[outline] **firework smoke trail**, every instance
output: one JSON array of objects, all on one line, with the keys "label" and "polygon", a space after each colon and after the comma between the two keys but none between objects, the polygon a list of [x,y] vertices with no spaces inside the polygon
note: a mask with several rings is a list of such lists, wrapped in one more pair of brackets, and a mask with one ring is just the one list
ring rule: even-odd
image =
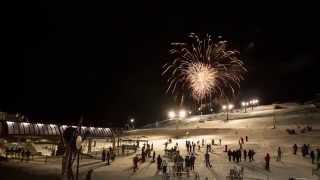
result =
[{"label": "firework smoke trail", "polygon": [[202,41],[199,36],[193,33],[189,35],[191,42],[189,43],[170,43],[174,47],[169,52],[173,57],[173,61],[163,66],[164,70],[162,75],[169,75],[167,92],[172,92],[177,97],[186,90],[190,91],[193,98],[198,101],[201,101],[207,98],[218,98],[227,96],[230,91],[233,95],[236,89],[240,87],[240,81],[243,80],[243,74],[246,70],[243,63],[239,58],[240,53],[235,50],[229,50],[227,46],[227,41],[217,40],[213,40],[210,35],[207,35]]}]

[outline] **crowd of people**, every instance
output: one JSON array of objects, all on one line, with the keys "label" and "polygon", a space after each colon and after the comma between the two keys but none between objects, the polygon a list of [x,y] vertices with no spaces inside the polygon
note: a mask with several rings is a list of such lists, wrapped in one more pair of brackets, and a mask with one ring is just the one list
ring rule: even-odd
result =
[{"label": "crowd of people", "polygon": [[[186,151],[186,155],[183,157],[179,148],[179,144],[175,143],[169,150],[168,147],[169,142],[165,142],[165,150],[167,157],[172,160],[173,164],[172,168],[173,172],[175,172],[177,176],[181,176],[184,173],[188,173],[195,170],[195,165],[197,157],[200,155],[202,146],[204,148],[203,155],[204,157],[205,167],[209,168],[213,168],[213,162],[210,156],[213,151],[213,145],[220,145],[221,145],[221,139],[219,139],[218,144],[216,144],[213,138],[210,144],[206,144],[204,138],[200,141],[195,142],[187,140],[185,142]],[[239,147],[235,149],[228,149],[228,145],[225,145],[224,151],[226,154],[229,162],[239,163],[243,161],[246,162],[251,162],[255,160],[256,151],[252,148],[245,148],[244,144],[249,141],[248,136],[244,136],[246,138],[240,137],[238,143],[239,143]],[[301,152],[303,157],[310,156],[312,164],[316,161],[320,164],[320,149],[311,150],[310,145],[305,144],[301,146]],[[151,163],[156,161],[157,166],[157,170],[163,174],[168,173],[168,161],[163,158],[160,154],[156,155],[155,151],[153,151]],[[152,145],[147,144],[142,147],[142,157],[139,159],[137,155],[134,159],[134,172],[137,169],[139,161],[143,162],[145,161],[144,157],[151,157],[150,153],[153,149]],[[271,157],[269,152],[267,152],[264,158],[265,162],[265,169],[270,171],[270,165]],[[276,153],[277,151],[276,161],[282,161],[283,152],[281,147],[278,147]],[[293,144],[293,154],[296,155],[298,150],[297,144]]]},{"label": "crowd of people", "polygon": [[[318,148],[314,150],[311,149],[310,144],[303,144],[301,147],[301,153],[303,157],[305,157],[309,156],[311,159],[311,163],[314,164],[315,162],[316,161],[319,165],[320,161],[320,149]],[[297,154],[298,146],[295,144],[294,143],[293,150],[293,154],[295,155]]]},{"label": "crowd of people", "polygon": [[[318,148],[314,150],[311,150],[310,144],[303,144],[301,147],[301,153],[303,157],[305,157],[309,156],[311,159],[311,163],[314,164],[316,160],[317,164],[317,168],[319,171],[320,167],[320,149]],[[269,153],[266,153],[265,160],[265,169],[269,171],[270,169],[270,162],[271,158]],[[276,159],[277,161],[281,161],[282,159],[282,152],[283,154],[281,147],[278,147],[277,151],[277,155]],[[293,150],[293,154],[296,155],[297,155],[298,147],[297,143],[296,145],[295,143],[292,148]]]}]

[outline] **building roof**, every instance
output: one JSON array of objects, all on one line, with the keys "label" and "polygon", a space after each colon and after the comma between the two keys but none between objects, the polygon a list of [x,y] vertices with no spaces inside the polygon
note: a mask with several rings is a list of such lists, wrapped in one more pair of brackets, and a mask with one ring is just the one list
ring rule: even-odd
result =
[{"label": "building roof", "polygon": [[[1,121],[0,124],[0,135],[3,136],[60,136],[60,131],[62,134],[67,127],[71,127],[78,128],[77,126],[63,125],[59,126],[55,124],[47,124],[37,123],[23,122],[5,121]],[[111,137],[113,136],[113,132],[110,128],[96,127],[88,127],[82,126],[81,129],[81,134],[85,134],[88,137],[102,138],[105,137]]]}]

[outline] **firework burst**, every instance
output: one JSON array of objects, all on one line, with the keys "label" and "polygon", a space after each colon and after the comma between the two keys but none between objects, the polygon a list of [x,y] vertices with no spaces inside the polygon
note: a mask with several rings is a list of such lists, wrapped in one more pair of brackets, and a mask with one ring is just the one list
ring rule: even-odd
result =
[{"label": "firework burst", "polygon": [[217,40],[212,39],[210,35],[207,35],[202,41],[199,36],[193,33],[189,35],[191,42],[189,43],[170,43],[174,46],[169,52],[173,57],[173,61],[163,66],[164,70],[162,75],[169,75],[167,92],[171,92],[177,96],[175,97],[183,97],[183,93],[188,90],[193,98],[198,101],[201,101],[207,98],[215,98],[224,97],[231,93],[234,94],[236,89],[240,87],[240,82],[243,78],[242,74],[246,71],[242,61],[239,58],[240,53],[235,50],[229,50],[227,46],[227,41]]}]

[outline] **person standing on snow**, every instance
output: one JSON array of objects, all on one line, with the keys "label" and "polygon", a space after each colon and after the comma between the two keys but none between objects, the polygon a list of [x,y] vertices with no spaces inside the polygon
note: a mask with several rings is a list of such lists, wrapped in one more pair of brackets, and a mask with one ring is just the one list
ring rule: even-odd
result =
[{"label": "person standing on snow", "polygon": [[312,160],[312,164],[314,164],[315,156],[315,154],[313,150],[310,152],[310,156]]},{"label": "person standing on snow", "polygon": [[297,144],[294,144],[293,149],[293,154],[296,155],[298,147],[297,148]]},{"label": "person standing on snow", "polygon": [[246,162],[247,156],[247,152],[245,148],[243,152],[244,159]]},{"label": "person standing on snow", "polygon": [[210,163],[210,156],[208,152],[206,152],[205,157],[206,167],[209,168],[207,167],[211,168],[212,167]]},{"label": "person standing on snow", "polygon": [[277,154],[277,161],[281,161],[281,158],[282,152],[280,147],[278,147]]},{"label": "person standing on snow", "polygon": [[157,169],[160,170],[161,169],[162,159],[160,155],[158,155],[157,160]]},{"label": "person standing on snow", "polygon": [[270,168],[270,156],[268,152],[265,157],[265,164],[266,162],[265,166],[266,170],[268,170],[269,172]]}]

